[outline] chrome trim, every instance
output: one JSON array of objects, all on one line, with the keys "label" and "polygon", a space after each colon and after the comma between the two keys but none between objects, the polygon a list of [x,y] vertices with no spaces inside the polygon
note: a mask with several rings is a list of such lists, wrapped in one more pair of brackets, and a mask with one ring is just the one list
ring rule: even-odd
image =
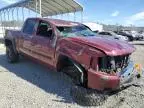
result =
[{"label": "chrome trim", "polygon": [[137,73],[134,67],[134,63],[133,62],[129,62],[129,65],[124,69],[122,69],[124,70],[119,73],[120,80],[120,84],[123,84],[128,83],[132,81],[135,76],[136,78]]}]

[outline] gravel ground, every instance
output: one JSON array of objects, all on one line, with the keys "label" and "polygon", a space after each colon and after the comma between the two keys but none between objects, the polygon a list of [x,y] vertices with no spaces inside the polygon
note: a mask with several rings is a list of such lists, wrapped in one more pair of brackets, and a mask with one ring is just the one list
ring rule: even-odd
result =
[{"label": "gravel ground", "polygon": [[141,64],[144,68],[144,41],[136,41],[130,44],[133,44],[135,46],[136,50],[132,55],[132,58],[135,62]]},{"label": "gravel ground", "polygon": [[[8,64],[6,60],[5,53],[5,48],[0,43],[0,97],[0,108],[53,108],[79,108],[84,106],[80,106],[74,102],[69,93],[71,85],[71,82],[68,77],[63,74],[59,72],[52,72],[45,67],[37,64],[36,63],[29,60],[23,59],[22,58],[18,64]],[[101,106],[97,108],[143,108],[144,104],[144,88],[143,86],[139,87],[132,86],[127,89],[120,92],[109,97],[105,103]],[[132,55],[132,59],[137,63],[141,63],[144,67],[144,59],[143,55],[144,51],[144,44],[143,40],[138,42],[134,42],[131,44],[134,44],[136,48],[136,52]]]}]

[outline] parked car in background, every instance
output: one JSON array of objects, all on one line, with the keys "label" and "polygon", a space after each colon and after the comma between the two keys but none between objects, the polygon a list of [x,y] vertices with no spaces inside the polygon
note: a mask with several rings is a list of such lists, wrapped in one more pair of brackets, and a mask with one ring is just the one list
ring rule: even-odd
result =
[{"label": "parked car in background", "polygon": [[114,31],[116,34],[121,35],[127,37],[129,41],[133,41],[134,39],[134,37],[127,31]]},{"label": "parked car in background", "polygon": [[133,40],[139,40],[143,39],[143,36],[139,33],[137,31],[131,30],[125,30],[122,32],[124,32],[132,36],[133,38]]},{"label": "parked car in background", "polygon": [[136,31],[130,31],[130,32],[136,41],[137,40],[142,40],[143,38],[143,36],[139,33]]},{"label": "parked car in background", "polygon": [[141,34],[141,37],[142,35],[144,40],[144,32],[139,33]]},{"label": "parked car in background", "polygon": [[101,36],[107,37],[110,38],[124,41],[128,41],[128,38],[124,36],[120,35],[117,34],[111,31],[105,31],[97,33]]}]

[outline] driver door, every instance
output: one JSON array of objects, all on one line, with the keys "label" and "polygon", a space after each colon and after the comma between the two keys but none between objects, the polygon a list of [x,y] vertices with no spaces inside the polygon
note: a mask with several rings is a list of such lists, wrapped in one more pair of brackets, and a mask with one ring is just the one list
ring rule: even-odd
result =
[{"label": "driver door", "polygon": [[48,22],[43,21],[39,21],[38,24],[36,35],[32,38],[32,45],[34,49],[33,48],[35,55],[35,57],[39,60],[46,63],[47,64],[52,65],[53,67],[54,63],[54,58],[55,48],[53,46],[54,34],[53,30],[51,26]]}]

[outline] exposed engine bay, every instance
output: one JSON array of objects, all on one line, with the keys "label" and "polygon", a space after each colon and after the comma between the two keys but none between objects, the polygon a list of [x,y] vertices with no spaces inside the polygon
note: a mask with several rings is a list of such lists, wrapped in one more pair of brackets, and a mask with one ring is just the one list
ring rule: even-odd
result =
[{"label": "exposed engine bay", "polygon": [[100,57],[99,60],[99,70],[103,72],[109,73],[110,74],[120,72],[125,68],[127,67],[130,61],[130,55],[123,55],[121,56],[112,56],[114,57],[110,56]]}]

